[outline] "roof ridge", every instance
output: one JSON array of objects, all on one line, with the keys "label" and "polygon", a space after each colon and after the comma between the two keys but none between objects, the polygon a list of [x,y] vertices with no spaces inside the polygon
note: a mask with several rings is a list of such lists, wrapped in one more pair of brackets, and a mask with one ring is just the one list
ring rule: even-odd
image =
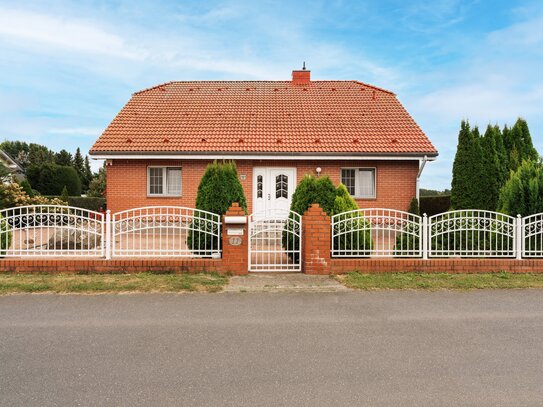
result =
[{"label": "roof ridge", "polygon": [[[289,80],[174,80],[172,81],[164,82],[151,87],[145,88],[141,90],[134,92],[133,95],[137,95],[143,93],[168,85],[173,84],[191,84],[214,83],[283,83],[283,84],[292,82]],[[329,83],[342,82],[350,82],[365,86],[376,90],[396,96],[395,93],[386,89],[357,80],[311,80],[310,84],[311,83],[327,82]]]}]

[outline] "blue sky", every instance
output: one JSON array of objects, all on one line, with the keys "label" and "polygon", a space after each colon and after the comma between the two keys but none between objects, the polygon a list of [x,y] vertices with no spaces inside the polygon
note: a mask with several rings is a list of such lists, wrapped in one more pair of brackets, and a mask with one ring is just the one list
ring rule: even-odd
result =
[{"label": "blue sky", "polygon": [[460,120],[465,119],[484,128],[489,123],[513,123],[519,115],[527,119],[537,148],[543,153],[543,1],[463,1],[445,0],[423,1],[217,1],[0,1],[0,137],[42,143],[55,150],[65,148],[73,152],[78,145],[86,152],[134,91],[170,80],[234,79],[290,79],[291,70],[306,60],[314,79],[356,79],[392,90],[438,148],[441,157],[426,167],[421,186],[434,188],[448,188]]}]

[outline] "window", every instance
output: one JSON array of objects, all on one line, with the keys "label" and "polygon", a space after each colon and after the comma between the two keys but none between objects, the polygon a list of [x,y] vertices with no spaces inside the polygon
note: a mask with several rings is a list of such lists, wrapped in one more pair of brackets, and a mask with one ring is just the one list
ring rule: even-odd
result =
[{"label": "window", "polygon": [[276,177],[276,198],[288,198],[288,176],[282,174],[277,176]]},{"label": "window", "polygon": [[361,168],[346,168],[341,170],[341,181],[346,187],[350,195],[357,198],[375,198],[375,169]]},{"label": "window", "polygon": [[148,195],[175,196],[181,196],[182,188],[181,167],[148,167]]}]

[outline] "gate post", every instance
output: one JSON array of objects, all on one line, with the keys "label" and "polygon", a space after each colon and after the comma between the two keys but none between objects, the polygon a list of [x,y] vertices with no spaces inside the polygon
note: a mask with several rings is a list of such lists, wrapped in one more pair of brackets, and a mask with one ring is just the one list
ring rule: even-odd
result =
[{"label": "gate post", "polygon": [[105,222],[105,259],[107,260],[111,259],[111,247],[112,243],[111,234],[111,212],[109,209],[106,211]]},{"label": "gate post", "polygon": [[514,232],[513,233],[514,239],[513,239],[515,247],[516,257],[517,261],[522,259],[524,242],[524,227],[523,222],[524,220],[519,213],[516,219]]},{"label": "gate post", "polygon": [[429,259],[428,258],[429,245],[430,237],[428,222],[428,218],[426,213],[423,214],[422,223],[422,228],[419,233],[420,237],[422,241],[422,258],[425,260]]},{"label": "gate post", "polygon": [[301,255],[302,261],[302,271],[306,274],[319,274],[323,275],[330,274],[331,270],[331,225],[330,218],[321,208],[318,204],[312,204],[302,217],[302,251]]},{"label": "gate post", "polygon": [[248,233],[247,216],[238,203],[233,203],[223,217],[222,234],[222,263],[225,272],[229,272],[235,275],[239,275],[248,274],[248,242],[249,238]]}]

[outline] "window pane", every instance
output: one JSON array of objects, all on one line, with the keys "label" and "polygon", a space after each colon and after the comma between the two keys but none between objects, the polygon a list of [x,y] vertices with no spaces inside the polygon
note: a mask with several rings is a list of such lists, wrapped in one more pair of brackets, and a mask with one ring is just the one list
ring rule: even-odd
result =
[{"label": "window pane", "polygon": [[375,176],[374,170],[370,169],[360,169],[358,173],[358,192],[359,190],[358,196],[363,197],[375,197],[374,184],[374,174]]},{"label": "window pane", "polygon": [[182,184],[181,173],[181,168],[167,168],[167,193],[170,195],[181,195],[181,188]]},{"label": "window pane", "polygon": [[149,168],[149,194],[163,194],[163,168]]},{"label": "window pane", "polygon": [[355,170],[353,169],[342,169],[341,174],[341,183],[343,183],[351,196],[355,196],[356,195],[355,186]]},{"label": "window pane", "polygon": [[276,198],[288,198],[288,176],[281,174],[283,175],[280,175],[276,176]]},{"label": "window pane", "polygon": [[258,175],[257,178],[257,198],[262,198],[263,196],[263,179],[262,175]]}]

